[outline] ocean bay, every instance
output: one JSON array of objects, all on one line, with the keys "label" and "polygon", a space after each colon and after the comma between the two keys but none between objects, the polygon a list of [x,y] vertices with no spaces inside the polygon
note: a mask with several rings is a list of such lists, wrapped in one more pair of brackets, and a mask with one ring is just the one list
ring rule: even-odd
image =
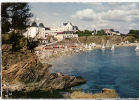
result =
[{"label": "ocean bay", "polygon": [[61,57],[53,61],[52,62],[53,68],[50,70],[53,72],[61,72],[68,75],[74,75],[81,76],[87,80],[87,83],[80,86],[74,88],[80,88],[85,92],[93,93],[100,92],[102,88],[110,88],[115,89],[119,96],[123,98],[127,98],[130,97],[134,98],[139,96],[139,65],[139,52],[135,51],[135,47],[121,47],[119,48],[115,48],[115,50],[113,51],[109,50],[111,49],[101,50],[101,49],[85,52],[78,54],[73,55],[64,57]]}]

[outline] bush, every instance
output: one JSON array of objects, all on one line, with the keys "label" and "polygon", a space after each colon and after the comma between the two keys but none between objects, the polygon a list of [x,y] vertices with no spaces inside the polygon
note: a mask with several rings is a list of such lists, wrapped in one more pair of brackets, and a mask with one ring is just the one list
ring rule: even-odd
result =
[{"label": "bush", "polygon": [[127,38],[126,36],[124,40],[127,41],[131,42],[132,44],[136,39],[136,38],[132,36],[127,36]]},{"label": "bush", "polygon": [[10,43],[9,38],[9,34],[2,34],[2,44],[9,44]]},{"label": "bush", "polygon": [[37,44],[40,42],[36,41],[29,41],[28,39],[27,43],[27,47],[30,51],[31,49],[31,52],[34,52],[34,48],[39,45]]},{"label": "bush", "polygon": [[27,38],[24,37],[19,40],[20,42],[19,43],[21,47],[27,47]]},{"label": "bush", "polygon": [[84,31],[77,31],[76,34],[78,34],[79,38],[81,36],[91,36],[92,35],[92,31],[86,30]]},{"label": "bush", "polygon": [[20,40],[19,42],[21,35],[20,37],[19,33],[11,32],[13,33],[9,33],[9,41],[11,45],[12,43],[12,52],[20,50],[22,47],[20,45]]},{"label": "bush", "polygon": [[104,32],[104,30],[101,30],[97,31],[97,34],[95,34],[99,36],[106,35]]},{"label": "bush", "polygon": [[128,34],[130,36],[132,36],[136,38],[137,39],[139,39],[139,30],[130,30]]},{"label": "bush", "polygon": [[12,46],[12,50],[11,48],[12,52],[20,51],[18,50],[25,48],[26,48],[30,50],[31,50],[31,53],[33,51],[36,46],[38,46],[38,41],[34,41],[30,39],[29,40],[23,36],[19,33],[14,32],[10,32],[12,33],[2,34],[2,43],[5,44],[11,44]]}]

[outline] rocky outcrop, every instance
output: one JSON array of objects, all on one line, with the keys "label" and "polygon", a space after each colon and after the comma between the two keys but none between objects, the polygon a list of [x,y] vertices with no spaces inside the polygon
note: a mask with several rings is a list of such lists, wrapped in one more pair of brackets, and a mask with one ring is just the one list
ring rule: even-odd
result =
[{"label": "rocky outcrop", "polygon": [[118,94],[114,91],[116,90],[110,89],[109,89],[106,88],[102,89],[101,93],[92,94],[90,93],[85,93],[80,91],[76,91],[71,94],[70,97],[71,98],[75,98],[73,99],[78,98],[95,98],[93,99],[98,98],[119,98]]},{"label": "rocky outcrop", "polygon": [[[11,53],[10,50],[9,45],[2,47],[2,70],[2,92],[3,92],[2,96],[5,97],[11,93],[18,95],[17,93],[21,93],[19,92],[26,93],[32,91],[41,90],[45,91],[54,90],[61,90],[66,89],[82,84],[86,82],[86,80],[79,76],[70,76],[62,74],[61,72],[57,73],[50,73],[48,69],[53,65],[45,64],[44,66],[38,59],[38,57],[34,54],[27,50],[22,50],[17,52]],[[70,98],[118,98],[118,96],[114,90],[108,89],[104,89],[103,88],[102,93],[92,94],[88,94],[81,92],[77,91],[73,92],[70,96]],[[48,94],[50,93],[48,92],[47,92]]]},{"label": "rocky outcrop", "polygon": [[29,83],[27,84],[19,82],[17,83],[12,84],[4,82],[3,83],[3,93],[5,94],[7,90],[10,92],[27,92],[39,90],[61,90],[70,88],[74,86],[82,84],[86,82],[86,80],[81,77],[70,76],[66,76],[62,74],[62,75],[63,76],[59,75],[59,73],[52,73],[54,74],[50,74],[45,78],[47,79],[39,80],[41,81],[35,83],[33,82],[34,83]]},{"label": "rocky outcrop", "polygon": [[86,80],[81,77],[69,76],[61,74],[59,76],[59,73],[53,73],[52,75],[51,73],[49,77],[51,78],[47,78],[42,84],[42,87],[47,87],[45,88],[50,87],[52,89],[65,89],[78,85],[82,84],[86,82]]},{"label": "rocky outcrop", "polygon": [[55,89],[53,90],[61,89],[65,89],[81,84],[86,82],[82,77],[68,76],[61,73],[50,73],[48,69],[52,66],[48,64],[43,65],[38,59],[38,57],[34,54],[27,50],[21,50],[18,52],[11,53],[10,51],[7,51],[8,45],[3,47],[2,49],[3,53],[2,58],[2,85],[3,93],[8,90],[13,92],[16,91],[32,91],[38,89]]}]

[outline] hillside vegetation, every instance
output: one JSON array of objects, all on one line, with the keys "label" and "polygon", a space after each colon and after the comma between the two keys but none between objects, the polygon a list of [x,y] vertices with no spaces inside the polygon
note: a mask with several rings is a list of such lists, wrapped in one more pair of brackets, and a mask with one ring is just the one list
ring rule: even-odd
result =
[{"label": "hillside vegetation", "polygon": [[104,35],[102,36],[82,36],[78,38],[78,41],[77,38],[66,38],[58,44],[61,44],[66,43],[70,44],[75,43],[81,43],[88,44],[93,42],[97,44],[102,44],[107,42],[108,39],[110,43],[114,44],[118,44],[125,41],[128,41],[132,43],[135,42],[136,38],[132,36],[108,36]]}]

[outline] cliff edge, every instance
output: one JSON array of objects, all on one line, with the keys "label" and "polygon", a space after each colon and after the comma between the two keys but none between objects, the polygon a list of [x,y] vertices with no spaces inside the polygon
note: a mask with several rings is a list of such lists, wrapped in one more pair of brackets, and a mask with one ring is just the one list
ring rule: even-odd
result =
[{"label": "cliff edge", "polygon": [[21,50],[17,52],[10,52],[11,45],[2,45],[2,88],[3,96],[6,96],[3,94],[6,94],[6,91],[12,91],[10,92],[19,91],[23,91],[27,92],[35,90],[60,90],[69,88],[86,82],[86,80],[81,77],[71,76],[64,75],[61,73],[50,73],[48,68],[52,66],[48,64],[42,65],[43,64],[39,61],[37,56],[26,49],[27,50]]}]

